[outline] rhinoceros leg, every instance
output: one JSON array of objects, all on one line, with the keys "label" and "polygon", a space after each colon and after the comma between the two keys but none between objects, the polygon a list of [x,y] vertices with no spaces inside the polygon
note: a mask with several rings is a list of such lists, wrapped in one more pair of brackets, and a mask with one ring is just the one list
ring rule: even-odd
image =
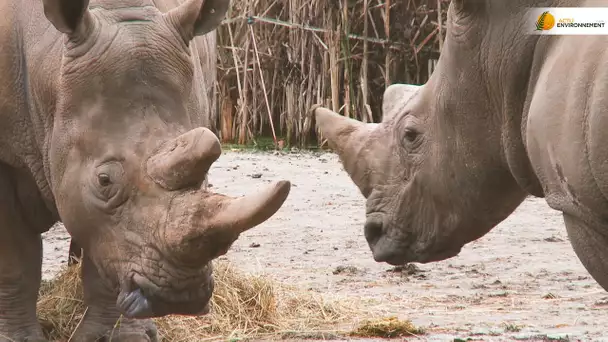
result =
[{"label": "rhinoceros leg", "polygon": [[591,275],[604,289],[608,291],[608,225],[600,226],[590,226],[585,224],[575,217],[564,213],[564,220],[570,240],[576,254],[584,266]]},{"label": "rhinoceros leg", "polygon": [[16,194],[15,181],[0,163],[0,341],[46,341],[37,320],[36,313],[36,302],[41,279],[42,249],[42,242],[40,234],[25,221]]},{"label": "rhinoceros leg", "polygon": [[131,342],[148,341],[157,341],[157,333],[156,328],[152,320],[139,320],[120,318],[120,314],[116,308],[116,301],[117,295],[107,289],[104,285],[94,265],[86,256],[86,250],[84,250],[82,260],[82,274],[84,293],[84,299],[88,308],[84,318],[76,332],[72,341],[81,342],[95,341],[106,336],[106,340],[117,341],[127,341]]}]

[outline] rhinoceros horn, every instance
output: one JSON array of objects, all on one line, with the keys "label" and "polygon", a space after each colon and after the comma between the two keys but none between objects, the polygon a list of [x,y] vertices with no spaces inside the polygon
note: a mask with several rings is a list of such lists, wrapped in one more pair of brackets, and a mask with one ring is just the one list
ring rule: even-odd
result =
[{"label": "rhinoceros horn", "polygon": [[315,106],[312,108],[315,114],[317,126],[321,133],[328,141],[330,147],[336,151],[340,158],[346,171],[360,190],[364,197],[368,197],[373,185],[370,178],[373,166],[373,157],[371,153],[370,135],[376,128],[378,124],[372,123],[364,123],[341,115],[323,107]]},{"label": "rhinoceros horn", "polygon": [[162,144],[147,162],[147,174],[159,185],[169,191],[184,190],[178,195],[173,197],[166,223],[164,239],[177,258],[186,263],[199,263],[202,259],[207,261],[225,253],[241,232],[254,227],[268,219],[282,206],[290,191],[290,181],[275,182],[256,194],[238,198],[234,198],[201,190],[197,188],[202,182],[212,163],[218,159],[221,154],[221,147],[217,136],[207,129],[200,127],[183,134]]},{"label": "rhinoceros horn", "polygon": [[203,127],[199,127],[183,134],[174,139],[165,142],[158,149],[147,161],[147,167],[148,175],[158,184],[168,190],[176,190],[200,184],[203,180],[213,162],[217,160],[221,154],[221,145],[216,135],[208,129]]},{"label": "rhinoceros horn", "polygon": [[203,196],[185,196],[172,205],[175,210],[169,214],[166,228],[163,235],[164,241],[173,253],[174,257],[184,264],[189,264],[197,267],[206,262],[225,254],[234,241],[238,238],[239,234],[254,227],[270,218],[282,206],[290,191],[290,181],[280,181],[269,185],[259,193],[237,198],[211,193],[203,193]]},{"label": "rhinoceros horn", "polygon": [[203,225],[202,234],[198,236],[199,240],[206,237],[206,241],[213,241],[213,245],[218,246],[214,249],[206,245],[208,255],[207,258],[214,258],[225,253],[232,243],[235,241],[239,234],[262,223],[271,217],[282,205],[290,192],[291,182],[283,180],[274,183],[267,186],[258,193],[238,198],[232,198],[220,195],[214,195],[222,197],[216,215]]}]

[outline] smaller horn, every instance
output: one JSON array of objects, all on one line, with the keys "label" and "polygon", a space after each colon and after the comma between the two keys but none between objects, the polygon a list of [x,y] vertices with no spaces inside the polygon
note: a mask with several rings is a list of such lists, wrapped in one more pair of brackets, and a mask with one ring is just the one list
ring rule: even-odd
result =
[{"label": "smaller horn", "polygon": [[203,127],[199,127],[183,134],[176,138],[163,143],[157,150],[148,160],[146,165],[148,175],[158,184],[168,190],[174,190],[197,185],[203,182],[208,171],[213,162],[217,160],[221,154],[221,146],[219,140],[216,135],[208,129]]},{"label": "smaller horn", "polygon": [[339,156],[346,171],[365,197],[367,198],[372,188],[370,176],[373,164],[372,162],[373,156],[370,156],[370,150],[369,137],[379,124],[372,123],[364,123],[341,115],[323,107],[313,106],[317,125],[324,138],[327,138],[330,147],[336,151]]},{"label": "smaller horn", "polygon": [[405,105],[421,90],[423,86],[416,85],[395,83],[388,86],[383,94],[382,109],[382,122],[385,122],[398,115],[403,112]]}]

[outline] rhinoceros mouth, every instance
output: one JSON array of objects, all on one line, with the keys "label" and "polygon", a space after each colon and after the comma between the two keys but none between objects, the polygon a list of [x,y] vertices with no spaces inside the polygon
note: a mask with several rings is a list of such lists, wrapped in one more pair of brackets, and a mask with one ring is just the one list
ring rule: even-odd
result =
[{"label": "rhinoceros mouth", "polygon": [[153,299],[149,300],[143,293],[140,288],[129,293],[125,293],[121,292],[119,296],[117,306],[119,310],[126,318],[139,319],[161,317],[168,315],[183,315],[196,316],[208,314],[210,311],[210,298],[199,302],[166,302],[160,299]]},{"label": "rhinoceros mouth", "polygon": [[457,247],[459,248],[444,249],[436,251],[432,253],[426,253],[419,256],[417,261],[409,261],[412,262],[417,262],[422,264],[441,261],[457,256],[461,252],[461,247]]},{"label": "rhinoceros mouth", "polygon": [[381,212],[371,211],[366,214],[366,221],[364,225],[364,234],[376,262],[383,262],[395,266],[403,265],[410,262],[427,263],[439,261],[451,258],[459,254],[464,244],[461,244],[459,239],[449,238],[444,238],[439,241],[435,239],[423,239],[418,232],[430,231],[431,227],[415,229],[408,227],[408,229],[391,221],[392,218]]},{"label": "rhinoceros mouth", "polygon": [[146,297],[141,289],[139,288],[129,292],[121,291],[117,299],[117,307],[124,316],[128,318],[145,318],[154,316],[151,303]]},{"label": "rhinoceros mouth", "polygon": [[389,257],[384,257],[379,253],[373,251],[374,257],[375,262],[384,262],[390,265],[395,266],[400,266],[405,264],[414,262],[424,264],[434,262],[441,261],[457,256],[460,252],[461,248],[456,248],[458,249],[442,250],[437,252],[429,253],[418,253],[414,251],[408,250],[402,253],[398,254],[394,254]]},{"label": "rhinoceros mouth", "polygon": [[141,277],[133,277],[128,290],[121,290],[118,296],[116,304],[118,309],[125,317],[138,319],[160,317],[171,314],[178,315],[185,315],[194,316],[206,314],[210,312],[210,302],[214,286],[212,276],[199,288],[192,290],[176,290],[165,295],[159,295],[158,292],[154,293],[152,289],[153,285]]},{"label": "rhinoceros mouth", "polygon": [[445,260],[455,256],[461,252],[462,246],[452,245],[444,246],[429,246],[424,243],[398,240],[393,239],[384,235],[369,243],[375,262],[384,262],[391,265],[396,266],[402,265],[413,262],[422,263],[427,263]]}]

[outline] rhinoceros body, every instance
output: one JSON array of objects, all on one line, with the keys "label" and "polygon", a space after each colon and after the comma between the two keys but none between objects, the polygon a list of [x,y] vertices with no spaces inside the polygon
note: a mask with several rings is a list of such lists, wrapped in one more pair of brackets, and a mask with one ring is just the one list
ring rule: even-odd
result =
[{"label": "rhinoceros body", "polygon": [[[213,88],[216,58],[215,29],[224,17],[229,5],[229,0],[91,0],[0,0],[0,45],[0,231],[0,341],[45,341],[36,317],[36,303],[41,274],[41,234],[60,220],[83,251],[83,280],[87,313],[73,339],[79,341],[91,341],[111,333],[115,340],[156,340],[156,331],[149,318],[172,314],[192,315],[206,312],[213,289],[211,260],[225,253],[240,233],[265,221],[279,209],[289,193],[290,182],[281,181],[252,196],[232,198],[207,191],[204,185],[208,169],[221,153],[219,140],[207,127],[213,128],[215,110]],[[122,313],[123,318],[117,330],[116,321]]]},{"label": "rhinoceros body", "polygon": [[365,235],[376,261],[394,264],[443,260],[457,255],[464,245],[484,235],[507,217],[529,196],[544,197],[551,208],[561,211],[572,246],[582,263],[600,285],[608,289],[608,85],[608,37],[601,35],[577,36],[532,34],[536,25],[529,15],[530,7],[593,7],[599,5],[597,1],[453,0],[449,8],[445,41],[437,67],[426,84],[420,86],[393,84],[386,89],[383,101],[383,118],[380,124],[364,124],[321,108],[315,109],[318,127],[340,156],[346,170],[367,199]]}]

